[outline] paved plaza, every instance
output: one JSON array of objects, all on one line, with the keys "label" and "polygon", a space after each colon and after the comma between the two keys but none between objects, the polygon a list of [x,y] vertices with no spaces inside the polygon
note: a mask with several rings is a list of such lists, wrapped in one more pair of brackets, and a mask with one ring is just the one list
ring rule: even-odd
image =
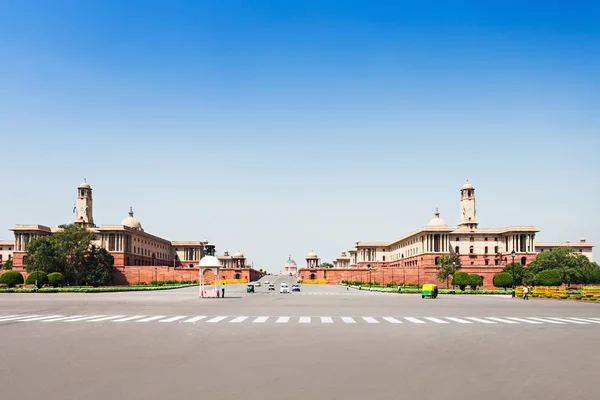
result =
[{"label": "paved plaza", "polygon": [[501,296],[462,296],[440,295],[437,300],[423,299],[418,295],[379,294],[326,285],[302,285],[301,293],[279,294],[280,282],[294,283],[290,276],[268,276],[264,278],[275,282],[276,291],[268,291],[265,283],[253,294],[247,294],[244,285],[229,285],[222,299],[198,299],[198,287],[154,292],[34,294],[0,294],[0,335],[3,345],[0,382],[4,398],[22,398],[77,399],[151,399],[155,398],[278,399],[432,398],[469,399],[473,398],[584,399],[595,393],[594,382],[599,358],[597,342],[600,332],[600,305],[552,300],[524,300]]}]

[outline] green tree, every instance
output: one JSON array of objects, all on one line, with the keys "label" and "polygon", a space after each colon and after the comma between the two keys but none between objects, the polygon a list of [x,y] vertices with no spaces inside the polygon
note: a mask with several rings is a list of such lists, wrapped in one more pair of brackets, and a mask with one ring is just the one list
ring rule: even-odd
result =
[{"label": "green tree", "polygon": [[333,264],[329,263],[321,263],[320,268],[332,268],[334,267]]},{"label": "green tree", "polygon": [[453,255],[446,255],[438,258],[436,266],[437,273],[435,274],[440,282],[446,281],[447,286],[448,288],[448,280],[449,276],[454,275],[461,266],[460,260],[457,256]]},{"label": "green tree", "polygon": [[112,279],[112,266],[114,262],[114,259],[106,249],[102,248],[97,248],[96,246],[92,245],[88,253],[85,258],[85,262],[83,272],[83,280],[87,285],[98,286],[106,285],[110,283]]},{"label": "green tree", "polygon": [[8,286],[9,287],[14,287],[15,285],[22,284],[25,282],[21,273],[17,271],[6,271],[0,275],[0,284],[4,284]]},{"label": "green tree", "polygon": [[527,268],[523,266],[519,263],[515,262],[516,263],[510,263],[505,266],[502,270],[502,272],[506,272],[512,276],[513,272],[513,267],[514,269],[514,279],[515,285],[521,285],[523,282],[525,275],[526,277],[526,272]]},{"label": "green tree", "polygon": [[536,274],[534,280],[536,285],[543,286],[559,286],[563,283],[560,275],[559,271],[555,269],[551,269],[549,270],[543,270]]},{"label": "green tree", "polygon": [[470,285],[470,278],[469,274],[465,272],[457,271],[452,277],[451,284],[455,286],[459,286],[459,287],[463,292],[465,290],[466,286]]},{"label": "green tree", "polygon": [[476,290],[478,286],[479,287],[483,286],[483,277],[477,274],[469,274],[469,286],[472,288],[470,289]]},{"label": "green tree", "polygon": [[13,265],[13,261],[12,258],[10,258],[2,265],[2,269],[5,270],[12,270]]},{"label": "green tree", "polygon": [[48,284],[48,278],[47,274],[43,271],[35,271],[28,275],[28,276],[26,280],[25,281],[26,284],[30,284],[35,285],[37,280],[38,289],[39,288],[41,288],[44,284]]},{"label": "green tree", "polygon": [[63,271],[65,267],[65,259],[64,255],[60,253],[60,249],[57,247],[55,239],[53,236],[43,236],[33,238],[27,245],[25,260],[25,267],[28,272],[38,271],[43,271],[47,273],[58,271]]},{"label": "green tree", "polygon": [[528,265],[526,276],[530,278],[542,271],[549,270],[557,270],[563,283],[572,284],[586,283],[589,279],[594,270],[594,267],[587,257],[572,248],[556,248],[550,251],[545,251],[538,254],[533,262]]},{"label": "green tree", "polygon": [[506,291],[506,288],[511,287],[512,287],[512,275],[506,272],[500,272],[496,274],[495,274],[493,278],[493,285],[496,287],[504,288]]}]

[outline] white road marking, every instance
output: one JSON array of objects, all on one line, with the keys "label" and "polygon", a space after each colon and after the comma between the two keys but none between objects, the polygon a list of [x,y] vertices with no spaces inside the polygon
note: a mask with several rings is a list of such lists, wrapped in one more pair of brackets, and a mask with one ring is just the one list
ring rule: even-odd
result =
[{"label": "white road marking", "polygon": [[413,317],[402,317],[406,320],[413,323],[418,324],[424,324],[425,322]]},{"label": "white road marking", "polygon": [[530,319],[542,322],[554,324],[566,324],[565,322],[561,322],[548,319],[535,317],[527,317]]},{"label": "white road marking", "polygon": [[201,320],[206,318],[206,316],[197,316],[192,318],[191,318],[184,321],[182,322],[187,323],[193,323]]},{"label": "white road marking", "polygon": [[372,317],[362,317],[363,320],[370,324],[379,324],[379,321]]},{"label": "white road marking", "polygon": [[356,322],[353,318],[349,317],[342,317],[343,322],[346,323],[356,323]]},{"label": "white road marking", "polygon": [[473,317],[465,317],[465,319],[467,319],[478,322],[485,324],[496,324],[496,322],[486,320],[481,318]]},{"label": "white road marking", "polygon": [[111,321],[114,322],[125,322],[129,321],[146,317],[145,315],[136,315],[138,316],[133,316],[119,319]]},{"label": "white road marking", "polygon": [[508,324],[519,324],[519,322],[513,321],[507,319],[494,317],[485,317],[490,320],[491,320]]},{"label": "white road marking", "polygon": [[83,317],[83,315],[78,315],[74,316],[69,316],[57,318],[43,320],[42,322],[50,322],[59,321],[63,320],[76,318],[79,317]]},{"label": "white road marking", "polygon": [[227,318],[227,316],[218,316],[206,321],[208,323],[217,323]]},{"label": "white road marking", "polygon": [[512,320],[516,321],[523,322],[531,324],[543,324],[543,322],[538,321],[534,321],[523,318],[512,317],[508,317],[506,318]]},{"label": "white road marking", "polygon": [[330,317],[320,317],[322,323],[334,323],[333,319]]},{"label": "white road marking", "polygon": [[440,318],[430,317],[423,317],[423,318],[436,323],[441,324],[448,324],[449,322],[444,320],[438,319]]},{"label": "white road marking", "polygon": [[396,324],[400,324],[403,322],[395,318],[391,317],[383,317],[383,319],[391,323]]},{"label": "white road marking", "polygon": [[134,322],[140,323],[144,323],[157,320],[166,317],[163,315],[159,315],[161,316],[154,316],[142,319],[140,319]]},{"label": "white road marking", "polygon": [[594,319],[583,318],[569,317],[569,319],[581,321],[586,322],[594,323],[596,324],[600,324],[600,321],[592,320]]},{"label": "white road marking", "polygon": [[472,324],[472,322],[464,319],[453,317],[443,317],[445,318],[452,321],[463,324]]},{"label": "white road marking", "polygon": [[188,317],[186,316],[177,316],[166,319],[158,321],[161,323],[168,323],[177,321]]},{"label": "white road marking", "polygon": [[43,316],[31,318],[24,319],[20,319],[19,322],[40,321],[39,320],[49,319],[63,316],[61,315],[51,315],[47,316]]},{"label": "white road marking", "polygon": [[15,320],[19,320],[29,318],[39,317],[42,315],[21,315],[23,316],[19,316],[3,318],[0,322]]},{"label": "white road marking", "polygon": [[290,319],[290,317],[279,317],[276,321],[276,323],[288,323],[288,322]]},{"label": "white road marking", "polygon": [[584,322],[572,320],[564,319],[565,318],[548,317],[550,319],[565,322],[576,324],[589,324],[588,322]]},{"label": "white road marking", "polygon": [[118,318],[124,317],[124,315],[115,315],[117,316],[112,316],[100,318],[88,320],[85,322],[95,322],[106,321]]},{"label": "white road marking", "polygon": [[0,317],[0,322],[4,320],[16,317],[26,317],[23,315],[15,314],[17,315],[8,315]]},{"label": "white road marking", "polygon": [[107,315],[94,315],[92,316],[85,316],[77,318],[73,318],[64,320],[61,322],[77,322],[87,320],[89,319],[103,317]]},{"label": "white road marking", "polygon": [[299,323],[311,323],[311,317],[300,317],[299,319]]},{"label": "white road marking", "polygon": [[247,319],[249,317],[247,316],[239,316],[241,317],[237,317],[230,321],[228,322],[233,323],[240,323]]},{"label": "white road marking", "polygon": [[258,317],[252,322],[255,323],[264,323],[270,318],[267,316],[260,316],[262,317]]}]

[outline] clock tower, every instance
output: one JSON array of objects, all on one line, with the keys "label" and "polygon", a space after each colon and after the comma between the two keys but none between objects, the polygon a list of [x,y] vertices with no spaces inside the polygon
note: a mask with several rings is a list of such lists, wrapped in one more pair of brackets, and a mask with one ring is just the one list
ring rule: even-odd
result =
[{"label": "clock tower", "polygon": [[77,199],[75,209],[75,214],[76,214],[74,223],[86,227],[95,227],[93,219],[93,210],[92,189],[84,178],[84,182],[79,185]]},{"label": "clock tower", "polygon": [[460,209],[460,217],[459,228],[466,228],[472,230],[477,229],[478,225],[476,218],[475,191],[474,187],[467,181],[463,186],[461,190]]}]

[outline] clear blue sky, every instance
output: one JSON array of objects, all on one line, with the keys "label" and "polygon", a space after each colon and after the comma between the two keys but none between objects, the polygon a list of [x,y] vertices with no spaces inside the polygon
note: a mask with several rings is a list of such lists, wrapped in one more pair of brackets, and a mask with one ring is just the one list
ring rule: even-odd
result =
[{"label": "clear blue sky", "polygon": [[428,223],[436,207],[452,226],[459,220],[459,189],[467,178],[476,187],[480,226],[536,225],[543,241],[589,240],[600,243],[598,205],[600,190],[600,6],[591,2],[487,2],[315,1],[17,1],[0,2],[0,130],[3,170],[0,201],[0,238],[11,238],[10,228],[17,223],[38,223],[50,226],[71,221],[76,187],[85,176],[94,189],[97,224],[119,223],[132,205],[146,231],[172,240],[211,240],[219,252],[241,250],[256,267],[279,271],[290,253],[299,264],[312,249],[329,262],[357,241],[392,240]]}]

